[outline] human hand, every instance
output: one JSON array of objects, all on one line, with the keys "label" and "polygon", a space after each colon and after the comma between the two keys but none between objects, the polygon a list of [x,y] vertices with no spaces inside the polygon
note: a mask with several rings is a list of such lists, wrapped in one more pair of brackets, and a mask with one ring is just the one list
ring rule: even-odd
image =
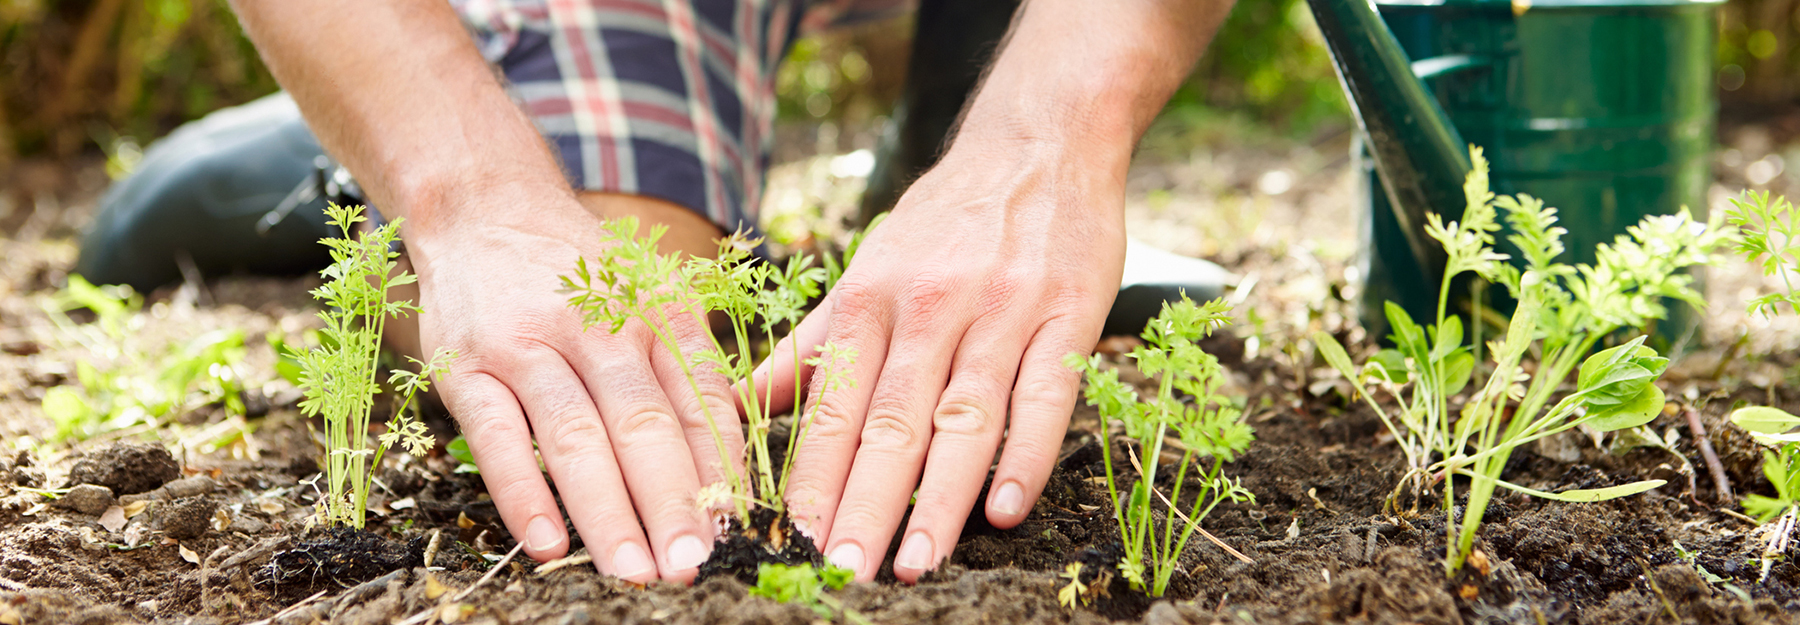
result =
[{"label": "human hand", "polygon": [[[916,500],[893,569],[898,578],[911,583],[951,553],[1004,436],[1005,443],[986,503],[986,519],[999,528],[1019,525],[1044,487],[1066,430],[1079,381],[1061,362],[1066,354],[1092,350],[1122,276],[1124,245],[1122,176],[1098,175],[1053,151],[996,148],[955,150],[911,188],[879,228],[869,233],[842,279],[789,339],[801,341],[803,358],[827,339],[861,354],[850,376],[857,384],[819,397],[817,378],[811,400],[820,410],[794,461],[787,501],[797,524],[817,542],[832,563],[856,570],[859,581],[873,579],[917,484]],[[795,367],[812,376],[784,344],[758,372],[759,388],[774,374],[773,402],[791,396]]]},{"label": "human hand", "polygon": [[[702,398],[696,398],[674,357],[640,324],[629,324],[615,335],[600,327],[584,331],[581,317],[559,292],[559,276],[572,272],[578,257],[596,257],[602,249],[601,219],[565,192],[513,194],[502,200],[468,201],[420,227],[421,220],[408,221],[407,249],[419,278],[422,346],[427,354],[443,346],[460,353],[450,376],[440,382],[439,393],[459,423],[505,525],[530,557],[543,561],[566,555],[569,545],[559,509],[539,467],[539,455],[599,571],[640,583],[658,578],[687,584],[709,553],[717,529],[694,500],[701,485],[724,480],[718,452],[702,411],[702,400],[718,415],[735,415],[726,380],[717,374],[700,376]],[[699,320],[677,316],[671,329],[689,351],[711,344]],[[723,428],[730,458],[740,457],[743,441],[737,428]],[[619,202],[647,201],[615,195]]]}]

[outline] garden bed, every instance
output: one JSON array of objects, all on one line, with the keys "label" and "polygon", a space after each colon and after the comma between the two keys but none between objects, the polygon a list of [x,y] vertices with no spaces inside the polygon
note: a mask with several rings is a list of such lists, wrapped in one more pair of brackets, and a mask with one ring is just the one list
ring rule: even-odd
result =
[{"label": "garden bed", "polygon": [[[1090,605],[1068,608],[1057,602],[1067,564],[1082,562],[1088,581],[1116,561],[1119,536],[1105,485],[1094,410],[1077,408],[1050,486],[1022,527],[998,531],[974,513],[948,565],[911,587],[888,576],[830,593],[872,622],[1435,623],[1789,622],[1800,609],[1800,570],[1791,553],[1759,581],[1762,537],[1716,484],[1688,415],[1695,414],[1735,495],[1770,491],[1754,442],[1724,418],[1738,401],[1800,410],[1800,391],[1787,383],[1792,357],[1748,358],[1782,349],[1761,333],[1740,350],[1720,344],[1682,357],[1661,383],[1670,401],[1651,429],[1674,441],[1669,450],[1564,435],[1519,451],[1507,466],[1508,479],[1539,490],[1606,487],[1645,479],[1669,480],[1647,494],[1601,503],[1556,503],[1503,493],[1489,509],[1477,543],[1487,570],[1444,576],[1444,519],[1430,495],[1412,511],[1388,511],[1382,504],[1401,475],[1400,453],[1379,422],[1299,336],[1323,328],[1358,349],[1368,340],[1348,322],[1343,258],[1313,253],[1322,246],[1260,247],[1257,240],[1294,240],[1285,230],[1318,218],[1346,219],[1341,184],[1304,182],[1294,193],[1335,208],[1325,217],[1290,196],[1267,214],[1233,222],[1249,245],[1197,251],[1226,261],[1250,278],[1240,310],[1254,308],[1270,327],[1245,322],[1206,343],[1232,374],[1226,393],[1241,398],[1258,440],[1225,471],[1256,496],[1256,504],[1222,504],[1203,526],[1248,562],[1201,538],[1190,541],[1165,601],[1149,602],[1116,579],[1092,585]],[[9,452],[0,461],[0,624],[141,622],[413,623],[802,622],[818,618],[810,609],[751,596],[743,582],[722,576],[687,587],[634,587],[601,575],[579,558],[546,566],[517,561],[491,567],[514,547],[476,475],[455,472],[458,463],[439,448],[421,459],[394,453],[370,502],[372,536],[332,536],[309,526],[320,449],[295,407],[299,394],[273,376],[275,358],[261,335],[295,336],[314,324],[307,280],[230,279],[158,293],[146,308],[139,338],[184,341],[205,329],[242,328],[250,338],[239,377],[256,382],[244,393],[246,420],[206,406],[174,416],[162,434],[169,462],[120,451],[147,432],[139,430]],[[0,238],[0,436],[9,444],[49,436],[39,404],[50,388],[72,385],[84,348],[58,340],[41,303],[64,282],[74,254],[68,242]],[[80,464],[86,482],[126,477],[107,499],[91,492],[58,504],[29,489],[64,488]],[[1715,274],[1710,292],[1754,290],[1754,279]],[[1736,323],[1742,307],[1716,300],[1709,328]],[[1321,179],[1344,179],[1344,164],[1314,164]],[[430,423],[441,442],[455,434],[438,414]],[[1134,224],[1161,213],[1134,201]],[[1109,338],[1101,351],[1117,355],[1131,342]],[[1130,472],[1122,447],[1113,457],[1117,471]],[[1183,196],[1212,197],[1209,189],[1182,189]]]}]

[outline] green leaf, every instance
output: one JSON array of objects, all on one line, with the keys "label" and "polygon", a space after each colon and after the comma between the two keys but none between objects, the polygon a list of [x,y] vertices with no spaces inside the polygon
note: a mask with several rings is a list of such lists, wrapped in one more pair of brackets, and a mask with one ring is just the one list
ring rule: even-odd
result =
[{"label": "green leaf", "polygon": [[58,424],[58,431],[67,435],[75,435],[97,416],[79,391],[69,386],[56,386],[47,390],[42,400],[42,408],[47,416]]},{"label": "green leaf", "polygon": [[1641,426],[1654,420],[1662,411],[1665,401],[1664,393],[1653,384],[1648,384],[1631,400],[1600,407],[1590,406],[1588,417],[1583,423],[1601,431],[1610,431]]},{"label": "green leaf", "polygon": [[[1656,479],[1636,482],[1611,487],[1596,489],[1580,489],[1557,492],[1540,491],[1501,480],[1493,480],[1497,485],[1531,496],[1558,501],[1584,503],[1604,501],[1642,493],[1659,487],[1666,484],[1666,480]],[[1459,473],[1469,473],[1463,470]]]},{"label": "green leaf", "polygon": [[1365,373],[1395,384],[1403,384],[1411,380],[1411,373],[1407,368],[1405,355],[1394,349],[1383,349],[1374,354],[1365,365]]},{"label": "green leaf", "polygon": [[1312,339],[1320,354],[1328,364],[1347,378],[1356,378],[1356,372],[1351,360],[1344,348],[1336,339],[1329,334],[1319,330],[1312,335]]},{"label": "green leaf", "polygon": [[460,434],[446,445],[446,452],[455,459],[463,463],[474,464],[475,460],[465,437]]},{"label": "green leaf", "polygon": [[1800,418],[1778,408],[1762,406],[1750,406],[1733,411],[1729,417],[1730,421],[1752,433],[1771,434],[1783,434],[1800,425]]},{"label": "green leaf", "polygon": [[1747,514],[1755,518],[1760,522],[1766,523],[1785,512],[1791,503],[1786,501],[1755,494],[1747,494],[1741,504]]},{"label": "green leaf", "polygon": [[1462,390],[1469,382],[1472,376],[1475,365],[1475,359],[1473,355],[1465,350],[1452,353],[1444,361],[1444,395],[1454,395]]},{"label": "green leaf", "polygon": [[1440,361],[1462,346],[1464,335],[1463,327],[1459,317],[1452,315],[1447,317],[1442,324],[1436,328],[1436,338],[1429,356],[1433,362]]}]

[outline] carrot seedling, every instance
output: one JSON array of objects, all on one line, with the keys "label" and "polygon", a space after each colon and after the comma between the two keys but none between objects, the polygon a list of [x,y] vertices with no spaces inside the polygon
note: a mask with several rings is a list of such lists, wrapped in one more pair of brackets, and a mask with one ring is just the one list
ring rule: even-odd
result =
[{"label": "carrot seedling", "polygon": [[386,430],[371,447],[367,438],[375,397],[383,391],[377,377],[381,338],[386,319],[420,312],[418,307],[407,301],[388,301],[388,289],[417,280],[412,274],[397,271],[393,243],[398,240],[399,219],[356,237],[356,224],[363,222],[362,207],[328,206],[328,223],[345,235],[323,239],[334,262],[320,273],[327,281],[311,293],[327,307],[317,315],[325,323],[319,334],[321,345],[303,353],[291,353],[299,365],[303,415],[322,418],[326,440],[325,477],[328,489],[318,504],[318,518],[328,525],[364,526],[368,496],[374,475],[386,450],[400,444],[416,455],[425,453],[435,442],[413,413],[418,395],[428,391],[432,375],[446,375],[455,353],[441,349],[428,364],[416,361],[420,371],[392,370],[388,382],[400,396]]},{"label": "carrot seedling", "polygon": [[[1068,355],[1064,364],[1084,374],[1086,403],[1097,408],[1102,419],[1101,444],[1107,487],[1121,531],[1124,555],[1117,568],[1133,588],[1158,598],[1164,594],[1187,542],[1213,508],[1224,501],[1254,501],[1254,496],[1237,481],[1224,477],[1222,469],[1254,441],[1253,429],[1241,419],[1241,410],[1219,392],[1227,377],[1217,358],[1199,348],[1199,341],[1230,322],[1229,305],[1221,298],[1199,306],[1184,295],[1179,303],[1166,303],[1160,314],[1150,322],[1142,335],[1145,343],[1130,354],[1140,371],[1157,381],[1157,395],[1146,400],[1132,387],[1119,379],[1117,369],[1103,368],[1101,356]],[[1127,440],[1143,450],[1138,475],[1122,500],[1112,461],[1111,429],[1117,422]],[[1182,449],[1165,515],[1154,514],[1154,491],[1164,440],[1173,429]],[[1190,467],[1210,458],[1198,471],[1198,489],[1184,515],[1179,508]]]},{"label": "carrot seedling", "polygon": [[[753,259],[751,252],[760,242],[740,234],[721,240],[718,258],[681,258],[657,252],[657,244],[667,228],[653,225],[647,237],[638,237],[639,222],[630,216],[606,223],[603,238],[608,250],[593,262],[579,258],[575,274],[561,279],[571,306],[581,311],[588,327],[603,326],[616,333],[634,321],[650,329],[660,346],[676,356],[689,390],[697,397],[703,396],[700,379],[705,375],[719,374],[731,383],[745,412],[749,476],[739,471],[725,444],[721,428],[736,425],[737,414],[717,414],[707,401],[698,405],[713,438],[725,482],[704,487],[698,503],[704,506],[729,501],[744,526],[749,527],[751,507],[762,506],[784,514],[787,470],[817,415],[818,407],[799,415],[789,429],[786,461],[778,461],[768,442],[775,416],[765,398],[773,394],[773,378],[760,390],[752,382],[752,333],[773,337],[778,330],[798,324],[809,301],[820,294],[827,271],[813,266],[811,255],[792,257],[783,267]],[[855,361],[855,352],[826,342],[814,355],[802,358],[800,342],[788,340],[794,358],[814,366],[825,395],[853,384],[845,370]],[[707,343],[695,348],[683,345],[675,322],[681,318],[705,328],[712,313],[721,316],[730,329],[731,350],[715,334],[706,333]],[[802,386],[797,367],[794,382],[794,406],[799,407]],[[780,540],[773,532],[770,539],[778,548]]]},{"label": "carrot seedling", "polygon": [[[1437,214],[1428,215],[1427,234],[1442,245],[1448,256],[1434,326],[1419,326],[1397,305],[1386,306],[1396,348],[1379,352],[1357,369],[1341,345],[1327,333],[1315,333],[1313,340],[1328,363],[1345,375],[1399,443],[1409,468],[1389,500],[1390,508],[1408,485],[1417,493],[1434,480],[1441,479],[1446,522],[1446,569],[1453,575],[1473,550],[1473,540],[1496,486],[1552,500],[1588,502],[1627,496],[1660,486],[1664,480],[1648,480],[1601,489],[1546,492],[1503,481],[1500,475],[1513,449],[1582,426],[1603,432],[1639,427],[1656,418],[1665,399],[1654,383],[1669,363],[1639,337],[1595,354],[1599,342],[1623,329],[1640,328],[1666,316],[1665,297],[1703,305],[1685,268],[1712,263],[1714,250],[1731,237],[1718,218],[1701,224],[1687,214],[1648,216],[1625,235],[1596,248],[1596,263],[1571,266],[1557,261],[1564,251],[1555,210],[1527,195],[1497,197],[1488,190],[1487,163],[1478,148],[1470,148],[1473,167],[1464,187],[1467,204],[1461,220],[1445,224]],[[1449,410],[1449,399],[1470,384],[1476,364],[1459,319],[1448,310],[1451,281],[1466,272],[1503,285],[1518,302],[1502,337],[1488,346],[1493,368],[1456,415]],[[1506,239],[1521,252],[1521,268],[1493,249],[1501,210],[1513,232]],[[1461,524],[1455,521],[1456,481],[1452,477],[1471,478]],[[1395,397],[1397,409],[1384,408],[1370,393],[1371,385]],[[1554,402],[1550,401],[1571,374],[1577,374],[1575,391]]]},{"label": "carrot seedling", "polygon": [[[1776,489],[1776,497],[1747,494],[1741,504],[1745,511],[1763,523],[1769,535],[1761,558],[1762,576],[1766,578],[1776,558],[1786,552],[1800,512],[1800,433],[1789,433],[1800,425],[1800,418],[1777,408],[1754,406],[1735,410],[1730,417],[1731,421],[1749,432],[1756,441],[1765,446],[1763,472]],[[1787,304],[1789,311],[1800,312],[1800,297],[1794,290],[1792,274],[1800,271],[1800,228],[1794,208],[1786,198],[1767,192],[1747,191],[1742,199],[1734,198],[1726,219],[1739,229],[1738,251],[1750,262],[1759,264],[1765,276],[1778,276],[1783,290],[1755,298],[1747,305],[1750,313],[1772,316],[1778,313],[1780,304]]]}]

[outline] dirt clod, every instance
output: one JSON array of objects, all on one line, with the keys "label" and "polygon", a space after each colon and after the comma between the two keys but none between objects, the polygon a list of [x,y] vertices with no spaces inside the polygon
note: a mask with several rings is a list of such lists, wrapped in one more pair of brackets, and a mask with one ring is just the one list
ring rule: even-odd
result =
[{"label": "dirt clod", "polygon": [[70,473],[70,484],[93,484],[108,487],[116,495],[126,495],[146,492],[157,488],[181,476],[180,466],[168,451],[159,446],[148,444],[119,443],[88,455],[75,463]]},{"label": "dirt clod", "polygon": [[216,506],[215,502],[205,497],[190,497],[159,504],[154,508],[157,528],[164,532],[166,536],[179,540],[186,540],[201,537],[210,529],[210,525]]},{"label": "dirt clod", "polygon": [[57,507],[73,510],[88,515],[99,515],[117,502],[109,488],[92,484],[79,484],[54,502]]}]

